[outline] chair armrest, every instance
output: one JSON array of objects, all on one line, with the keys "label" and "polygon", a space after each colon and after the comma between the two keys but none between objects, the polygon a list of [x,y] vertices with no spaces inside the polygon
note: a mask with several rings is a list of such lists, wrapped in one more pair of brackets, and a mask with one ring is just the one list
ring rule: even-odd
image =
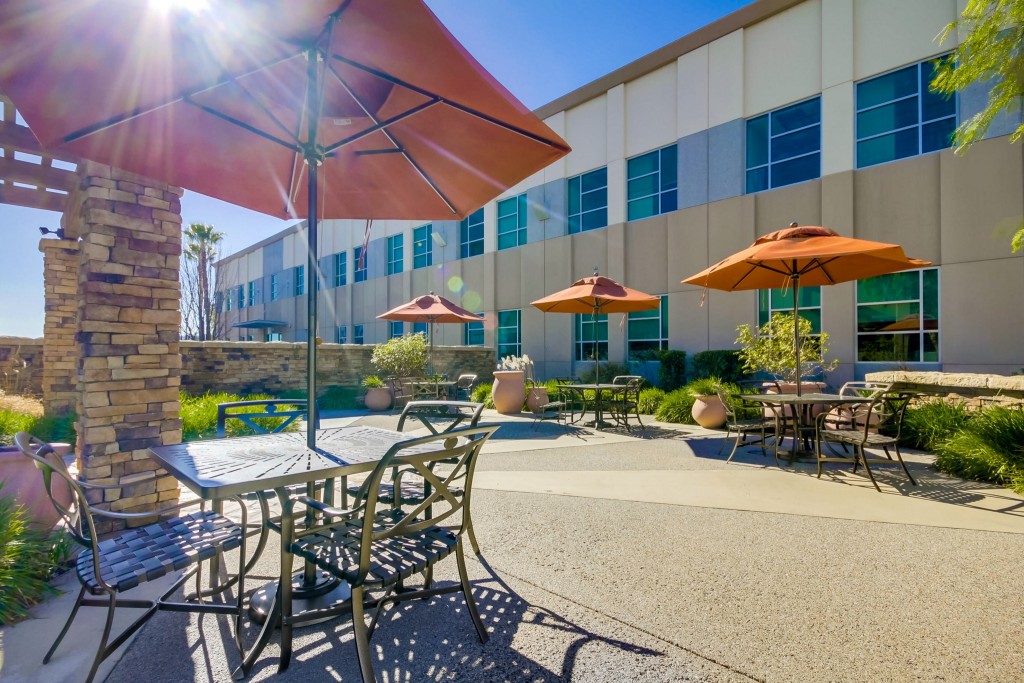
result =
[{"label": "chair armrest", "polygon": [[337,517],[346,517],[351,516],[362,509],[362,504],[353,508],[340,508],[328,505],[322,502],[304,495],[300,495],[291,499],[291,503],[299,503],[316,510],[328,516]]},{"label": "chair armrest", "polygon": [[[89,507],[90,514],[101,517],[126,520],[150,518],[156,516],[161,516],[190,507],[202,505],[212,501],[202,499],[196,499],[157,510],[131,513],[117,512],[95,507],[91,505]],[[247,509],[245,504],[237,495],[224,500],[234,500],[244,512]],[[110,488],[108,485],[103,488]],[[113,488],[122,488],[123,486]]]}]

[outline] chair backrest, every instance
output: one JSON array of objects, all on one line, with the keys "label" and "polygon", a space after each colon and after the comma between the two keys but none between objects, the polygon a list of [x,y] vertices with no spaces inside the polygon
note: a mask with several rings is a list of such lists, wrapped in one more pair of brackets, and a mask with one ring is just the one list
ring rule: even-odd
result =
[{"label": "chair backrest", "polygon": [[581,383],[581,380],[579,378],[572,376],[559,376],[554,378],[557,384],[562,385],[568,385]]},{"label": "chair backrest", "polygon": [[456,381],[456,387],[460,390],[469,390],[477,380],[477,374],[461,374]]},{"label": "chair backrest", "polygon": [[[458,524],[451,525],[452,517],[469,508],[476,462],[482,446],[497,429],[497,425],[467,428],[398,443],[391,447],[362,485],[356,499],[363,502],[356,508],[357,516],[346,524],[361,524],[361,539],[359,551],[359,565],[353,586],[361,585],[372,567],[374,544],[390,538],[409,537],[415,544],[420,533],[430,527],[443,526],[459,536],[465,531],[468,517],[464,512]],[[377,505],[381,482],[386,471],[396,468],[395,487],[400,487],[403,476],[416,476],[424,481],[424,498],[409,510],[403,510],[388,516],[377,516]],[[454,463],[442,473],[434,470],[437,462]]]},{"label": "chair backrest", "polygon": [[740,380],[736,382],[741,394],[756,394],[781,393],[778,381],[774,380],[761,380],[751,379],[749,380]]},{"label": "chair backrest", "polygon": [[[460,426],[475,427],[480,419],[484,404],[462,401],[439,401],[411,401],[405,405],[400,416],[397,429],[402,432],[408,420],[417,420],[425,426],[435,435],[449,432]],[[438,425],[444,425],[439,430]]]},{"label": "chair backrest", "polygon": [[900,391],[898,392],[880,392],[872,396],[870,402],[851,406],[849,420],[852,425],[851,429],[863,432],[865,444],[870,434],[880,433],[898,440],[906,410],[911,401],[918,395],[914,392]]},{"label": "chair backrest", "polygon": [[[269,399],[265,400],[236,401],[218,404],[216,435],[220,439],[226,436],[226,424],[228,420],[239,420],[258,434],[276,433],[282,431],[300,417],[307,417],[308,403],[307,399]],[[319,428],[319,410],[317,408],[315,429]]]},{"label": "chair backrest", "polygon": [[843,396],[858,396],[868,398],[873,398],[881,394],[889,391],[892,386],[891,383],[872,382],[862,381],[851,381],[844,383],[840,389],[839,394]]},{"label": "chair backrest", "polygon": [[635,380],[642,383],[644,378],[642,376],[634,375],[619,375],[612,378],[612,384],[621,385],[629,384]]},{"label": "chair backrest", "polygon": [[735,423],[737,419],[737,414],[733,406],[733,398],[724,388],[719,386],[716,390],[717,395],[725,410],[728,423]]}]

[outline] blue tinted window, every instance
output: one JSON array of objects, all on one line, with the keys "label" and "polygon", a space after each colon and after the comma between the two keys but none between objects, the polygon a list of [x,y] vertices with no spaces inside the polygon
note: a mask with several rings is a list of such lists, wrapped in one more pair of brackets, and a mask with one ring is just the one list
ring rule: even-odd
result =
[{"label": "blue tinted window", "polygon": [[460,259],[483,254],[484,250],[484,214],[483,209],[479,209],[460,222]]},{"label": "blue tinted window", "polygon": [[568,230],[569,234],[595,229],[607,226],[607,206],[608,202],[607,185],[607,168],[603,168],[568,179]]},{"label": "blue tinted window", "polygon": [[746,134],[746,192],[751,193],[804,181],[820,177],[821,124],[820,97],[816,97],[748,120]]},{"label": "blue tinted window", "polygon": [[678,206],[678,154],[676,144],[635,157],[627,161],[627,220],[636,220],[676,210]]}]

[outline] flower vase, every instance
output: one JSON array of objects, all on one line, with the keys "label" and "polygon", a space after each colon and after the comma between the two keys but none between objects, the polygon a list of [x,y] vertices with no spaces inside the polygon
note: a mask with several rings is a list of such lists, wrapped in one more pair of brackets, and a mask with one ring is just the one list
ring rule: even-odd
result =
[{"label": "flower vase", "polygon": [[494,380],[492,388],[492,397],[496,410],[502,414],[516,414],[521,412],[526,395],[524,375],[524,370],[497,370],[493,372]]},{"label": "flower vase", "polygon": [[695,421],[702,427],[710,429],[716,429],[722,427],[726,422],[727,416],[725,408],[720,399],[717,395],[707,395],[705,396],[697,395],[691,409],[691,415]]}]

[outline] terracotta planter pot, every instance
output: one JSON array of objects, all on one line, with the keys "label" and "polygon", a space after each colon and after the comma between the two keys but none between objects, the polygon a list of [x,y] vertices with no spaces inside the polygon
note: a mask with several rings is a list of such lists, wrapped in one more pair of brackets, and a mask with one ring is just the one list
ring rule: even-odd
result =
[{"label": "terracotta planter pot", "polygon": [[[51,529],[60,518],[46,492],[41,471],[36,467],[35,463],[14,446],[0,448],[0,479],[3,483],[0,495],[12,497],[27,510],[32,523],[40,528]],[[56,476],[52,479],[54,495],[63,506],[70,505],[72,498],[71,492],[66,483]],[[70,451],[70,444],[53,443],[55,450],[67,462]]]},{"label": "terracotta planter pot", "polygon": [[540,406],[548,403],[550,401],[546,387],[533,387],[528,389],[526,399],[527,408],[532,412],[538,412]]},{"label": "terracotta planter pot", "polygon": [[386,387],[377,387],[368,389],[364,399],[364,402],[367,409],[373,411],[381,411],[386,410],[390,407],[392,400],[392,396],[390,390]]},{"label": "terracotta planter pot", "polygon": [[713,429],[721,427],[726,424],[726,410],[718,396],[712,396],[696,396],[696,399],[691,410],[691,415],[697,423],[704,428]]},{"label": "terracotta planter pot", "polygon": [[506,371],[493,371],[494,381],[492,388],[492,397],[496,410],[502,414],[516,414],[521,412],[526,396],[525,384],[523,371]]}]

